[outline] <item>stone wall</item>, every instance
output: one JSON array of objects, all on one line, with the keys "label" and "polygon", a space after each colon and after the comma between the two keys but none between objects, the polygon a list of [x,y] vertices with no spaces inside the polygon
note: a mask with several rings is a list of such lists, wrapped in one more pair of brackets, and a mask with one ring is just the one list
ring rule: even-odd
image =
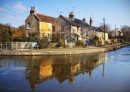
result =
[{"label": "stone wall", "polygon": [[84,50],[86,49],[80,50],[62,50],[52,51],[54,50],[50,51],[38,50],[2,50],[0,51],[0,55],[60,55],[75,54],[90,53],[105,52],[106,50],[107,49],[103,48],[98,49],[100,48],[97,48],[93,49],[88,49]]},{"label": "stone wall", "polygon": [[113,45],[101,47],[92,47],[84,48],[80,49],[82,48],[78,49],[66,49],[62,50],[64,49],[50,50],[0,50],[0,55],[68,55],[75,54],[92,53],[104,52],[118,49],[126,46],[130,44],[120,45],[122,44],[116,44],[118,45]]}]

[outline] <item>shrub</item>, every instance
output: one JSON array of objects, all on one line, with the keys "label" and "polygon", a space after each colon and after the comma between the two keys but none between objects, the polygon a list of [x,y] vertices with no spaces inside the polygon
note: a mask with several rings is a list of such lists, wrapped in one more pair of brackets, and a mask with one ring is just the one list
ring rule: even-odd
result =
[{"label": "shrub", "polygon": [[92,40],[91,38],[91,42],[95,44],[93,45],[96,46],[98,45],[99,37],[95,36]]},{"label": "shrub", "polygon": [[48,40],[49,39],[45,36],[41,37],[43,38],[38,38],[37,40],[38,46],[40,49],[44,48],[48,48],[48,47],[50,43]]},{"label": "shrub", "polygon": [[61,40],[63,39],[59,40],[59,41],[57,45],[57,47],[65,47],[65,40]]},{"label": "shrub", "polygon": [[76,46],[83,46],[83,41],[79,40],[76,42]]}]

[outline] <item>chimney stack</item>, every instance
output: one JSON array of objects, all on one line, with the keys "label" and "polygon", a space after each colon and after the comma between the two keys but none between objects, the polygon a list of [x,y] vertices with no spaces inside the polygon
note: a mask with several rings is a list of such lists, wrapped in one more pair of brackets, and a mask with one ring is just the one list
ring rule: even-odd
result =
[{"label": "chimney stack", "polygon": [[35,7],[31,7],[30,14],[33,14],[31,15],[35,14],[36,16],[36,11]]},{"label": "chimney stack", "polygon": [[92,26],[92,18],[90,16],[90,26]]},{"label": "chimney stack", "polygon": [[74,21],[75,18],[74,15],[74,12],[70,12],[69,17],[70,19],[71,17]]},{"label": "chimney stack", "polygon": [[85,18],[81,19],[85,22],[86,22],[86,19]]}]

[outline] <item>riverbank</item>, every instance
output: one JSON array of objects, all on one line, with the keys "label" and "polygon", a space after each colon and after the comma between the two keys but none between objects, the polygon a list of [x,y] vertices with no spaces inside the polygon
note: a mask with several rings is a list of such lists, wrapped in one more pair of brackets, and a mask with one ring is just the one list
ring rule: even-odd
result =
[{"label": "riverbank", "polygon": [[123,44],[117,43],[119,44],[108,45],[101,47],[92,47],[78,48],[67,48],[63,49],[65,48],[59,49],[41,49],[37,50],[36,49],[34,50],[29,49],[31,50],[0,50],[0,55],[60,55],[75,54],[79,54],[88,53],[92,53],[105,52],[118,49],[126,46],[130,44]]}]

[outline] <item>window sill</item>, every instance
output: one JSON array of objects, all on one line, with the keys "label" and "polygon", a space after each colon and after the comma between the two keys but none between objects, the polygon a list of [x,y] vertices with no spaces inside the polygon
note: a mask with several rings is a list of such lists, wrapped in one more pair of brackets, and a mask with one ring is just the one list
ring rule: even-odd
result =
[{"label": "window sill", "polygon": [[30,30],[30,28],[25,29],[28,30]]}]

